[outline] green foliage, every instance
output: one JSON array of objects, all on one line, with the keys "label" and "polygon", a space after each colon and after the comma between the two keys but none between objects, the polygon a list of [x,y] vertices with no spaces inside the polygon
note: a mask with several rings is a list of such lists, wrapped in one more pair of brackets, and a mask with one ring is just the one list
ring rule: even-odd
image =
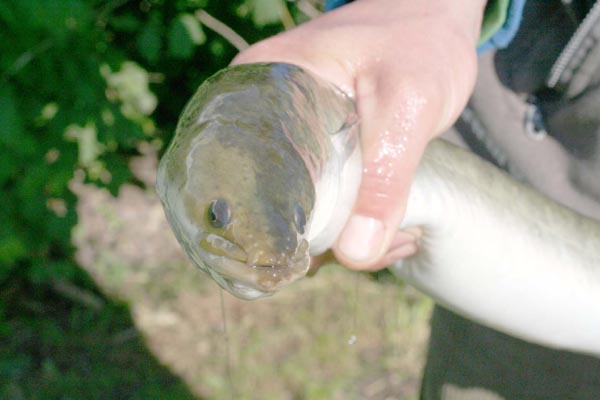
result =
[{"label": "green foliage", "polygon": [[[170,138],[179,111],[201,81],[225,65],[235,54],[235,49],[222,37],[202,26],[193,13],[201,7],[229,26],[233,26],[250,42],[275,32],[281,1],[253,0],[230,2],[192,0],[171,2],[155,0],[135,1],[104,1],[66,0],[51,2],[40,0],[12,0],[0,4],[0,23],[3,39],[0,43],[0,152],[0,181],[6,206],[0,209],[0,279],[17,267],[37,282],[56,273],[72,276],[77,272],[62,268],[58,271],[52,267],[54,260],[68,258],[71,253],[70,231],[76,221],[75,199],[67,186],[77,170],[82,171],[87,180],[106,186],[115,194],[122,183],[130,179],[126,162],[143,140],[161,148]],[[239,16],[239,8],[251,10],[251,18],[245,19]],[[267,24],[274,27],[262,31],[256,28]]]},{"label": "green foliage", "polygon": [[[237,51],[223,37],[202,25],[195,16],[197,9],[203,9],[233,29],[249,42],[254,42],[283,29],[278,21],[282,0],[181,0],[175,1],[153,0],[7,0],[0,2],[0,184],[2,192],[0,215],[0,292],[7,295],[0,298],[0,343],[8,343],[5,338],[25,334],[26,347],[12,341],[12,345],[0,348],[0,376],[14,382],[40,377],[38,381],[68,385],[65,380],[82,378],[63,366],[73,360],[54,360],[47,351],[39,351],[40,346],[58,353],[77,350],[60,347],[60,339],[68,342],[83,325],[69,328],[48,316],[34,324],[40,314],[26,307],[10,314],[4,312],[13,301],[29,302],[32,293],[49,292],[55,280],[68,280],[88,290],[95,290],[90,280],[74,264],[70,234],[77,221],[75,195],[69,190],[69,182],[77,175],[117,193],[121,184],[131,180],[128,165],[129,158],[137,154],[140,143],[147,142],[160,150],[169,141],[181,109],[201,82],[229,62]],[[46,397],[40,394],[52,388],[48,386],[37,394],[27,393],[27,398],[59,398],[60,389]],[[0,398],[12,398],[11,386],[0,387]],[[56,302],[56,296],[46,296],[44,303]],[[91,328],[90,335],[101,334],[101,329]]]},{"label": "green foliage", "polygon": [[195,50],[195,47],[204,44],[206,41],[206,36],[198,20],[193,15],[185,13],[178,16],[171,24],[168,34],[168,51],[170,55],[176,58],[187,59],[192,55]]},{"label": "green foliage", "polygon": [[263,26],[280,22],[282,8],[285,7],[282,0],[252,0],[244,4],[240,9],[242,15],[249,11],[251,12],[252,20],[256,26]]}]

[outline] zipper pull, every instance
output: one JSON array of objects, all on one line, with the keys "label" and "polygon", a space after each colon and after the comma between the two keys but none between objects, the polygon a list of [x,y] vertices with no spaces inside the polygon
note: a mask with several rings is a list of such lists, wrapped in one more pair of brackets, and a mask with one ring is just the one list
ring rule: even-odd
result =
[{"label": "zipper pull", "polygon": [[526,101],[527,103],[527,107],[524,119],[524,127],[526,135],[530,138],[537,141],[543,140],[547,136],[547,132],[545,126],[542,113],[537,103],[539,101],[535,95],[529,95]]}]

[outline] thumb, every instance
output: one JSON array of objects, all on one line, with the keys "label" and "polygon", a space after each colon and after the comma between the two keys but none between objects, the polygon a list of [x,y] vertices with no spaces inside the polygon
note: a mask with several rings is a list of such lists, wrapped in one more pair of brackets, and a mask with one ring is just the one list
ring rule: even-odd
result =
[{"label": "thumb", "polygon": [[444,115],[440,102],[435,100],[434,91],[421,86],[417,88],[413,82],[397,82],[391,90],[389,83],[389,74],[386,79],[368,78],[357,79],[356,92],[358,112],[361,118],[361,137],[363,166],[362,179],[357,199],[352,213],[334,248],[337,258],[351,269],[372,269],[381,263],[377,263],[387,251],[397,231],[404,214],[412,179],[427,143],[442,127],[440,121],[449,117]]}]

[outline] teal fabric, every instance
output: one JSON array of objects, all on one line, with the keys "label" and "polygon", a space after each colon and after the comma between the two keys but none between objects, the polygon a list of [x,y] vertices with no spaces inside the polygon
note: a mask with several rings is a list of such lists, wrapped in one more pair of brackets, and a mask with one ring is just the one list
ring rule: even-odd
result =
[{"label": "teal fabric", "polygon": [[[503,24],[499,26],[489,38],[478,45],[478,53],[493,49],[499,49],[506,48],[511,42],[516,35],[520,25],[526,0],[511,0],[507,2],[499,1],[493,3],[509,3],[507,4],[498,4],[498,8],[507,7],[504,16],[504,20]],[[482,27],[482,35],[486,24],[487,16],[487,12]],[[502,13],[502,9],[495,11],[495,13]],[[483,36],[479,40],[484,39]]]}]

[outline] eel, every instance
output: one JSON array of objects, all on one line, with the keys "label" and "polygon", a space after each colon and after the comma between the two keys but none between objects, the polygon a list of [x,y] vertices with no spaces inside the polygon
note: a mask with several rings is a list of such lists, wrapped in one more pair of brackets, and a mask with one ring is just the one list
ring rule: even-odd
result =
[{"label": "eel", "polygon": [[[353,99],[338,88],[299,67],[281,62],[234,65],[218,72],[203,83],[182,112],[174,138],[160,162],[156,187],[168,220],[182,248],[195,265],[210,275],[220,286],[241,299],[257,299],[274,293],[307,274],[311,256],[320,254],[333,245],[351,212],[361,180],[360,125]],[[439,138],[429,143],[411,186],[405,218],[400,227],[422,226],[418,254],[389,266],[391,271],[444,306],[468,318],[514,336],[551,347],[600,356],[600,222],[574,212],[517,181],[484,160]]]}]

